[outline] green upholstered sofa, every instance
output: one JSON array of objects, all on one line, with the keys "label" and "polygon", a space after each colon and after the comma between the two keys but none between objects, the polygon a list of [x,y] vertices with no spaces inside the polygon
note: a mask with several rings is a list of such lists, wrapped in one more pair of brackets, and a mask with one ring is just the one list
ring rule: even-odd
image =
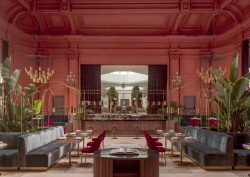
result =
[{"label": "green upholstered sofa", "polygon": [[[200,128],[190,127],[186,127],[185,131],[185,135],[193,137],[194,141],[187,142],[183,142],[182,145],[183,152],[190,158],[196,162],[202,167],[205,169],[214,169],[232,169],[233,163],[233,138],[230,136],[226,134],[207,130]],[[176,142],[173,144],[179,148],[180,148],[180,143]]]},{"label": "green upholstered sofa", "polygon": [[69,144],[65,143],[58,143],[58,138],[62,136],[64,136],[63,127],[61,126],[57,126],[59,127],[54,127],[43,130],[38,132],[26,134],[19,137],[18,142],[19,155],[20,163],[20,170],[46,170],[53,165],[57,161],[61,158],[66,155],[69,149]]},{"label": "green upholstered sofa", "polygon": [[248,150],[243,148],[243,144],[248,143],[250,143],[250,132],[242,132],[240,133],[230,133],[230,134],[233,138],[233,147],[234,165],[233,163],[234,169],[250,169],[250,150]]},{"label": "green upholstered sofa", "polygon": [[9,145],[6,148],[0,149],[0,169],[3,170],[18,170],[19,166],[19,162],[18,147],[17,148],[18,142],[18,137],[24,133],[16,132],[0,132],[0,140]]}]

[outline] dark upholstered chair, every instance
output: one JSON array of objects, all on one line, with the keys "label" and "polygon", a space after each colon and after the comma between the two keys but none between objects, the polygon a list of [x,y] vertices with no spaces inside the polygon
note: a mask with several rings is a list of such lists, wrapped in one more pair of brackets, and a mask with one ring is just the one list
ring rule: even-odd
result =
[{"label": "dark upholstered chair", "polygon": [[0,169],[3,170],[17,170],[19,167],[19,163],[18,150],[17,145],[18,137],[22,135],[24,133],[16,132],[0,132],[0,140],[9,145],[5,148],[0,150]]},{"label": "dark upholstered chair", "polygon": [[250,169],[250,150],[244,149],[243,149],[242,145],[246,143],[250,143],[250,132],[243,132],[241,133],[230,133],[230,134],[233,138],[234,150],[233,148],[234,160],[234,168],[237,169]]},{"label": "dark upholstered chair", "polygon": [[163,158],[165,164],[166,166],[166,156],[165,151],[166,153],[166,148],[162,147],[162,143],[159,142],[153,139],[147,132],[148,131],[144,131],[144,136],[147,142],[147,144],[149,149],[154,150],[160,153],[162,158]]},{"label": "dark upholstered chair", "polygon": [[[97,138],[93,138],[91,142],[87,143],[87,147],[86,147],[81,150],[84,155],[85,153],[85,161],[86,163],[87,154],[92,153],[93,153],[99,149],[100,149],[100,146],[103,141],[104,141],[106,134],[106,133],[104,130]],[[81,164],[82,162],[82,156],[81,158]]]},{"label": "dark upholstered chair", "polygon": [[18,142],[19,153],[20,161],[20,170],[44,170],[48,169],[48,167],[52,166],[55,162],[65,155],[66,155],[69,149],[69,144],[67,143],[59,143],[57,142],[58,138],[64,135],[62,126],[58,126],[60,127],[54,127],[43,130],[38,132],[26,134],[24,135],[19,137]]},{"label": "dark upholstered chair", "polygon": [[[216,132],[211,131],[200,128],[190,127],[186,127],[185,134],[187,136],[191,136],[196,141],[186,142],[182,142],[182,149],[184,153],[199,164],[205,169],[232,169],[233,163],[233,138],[227,134]],[[178,148],[180,148],[180,142],[179,144],[177,140],[174,144]]]}]

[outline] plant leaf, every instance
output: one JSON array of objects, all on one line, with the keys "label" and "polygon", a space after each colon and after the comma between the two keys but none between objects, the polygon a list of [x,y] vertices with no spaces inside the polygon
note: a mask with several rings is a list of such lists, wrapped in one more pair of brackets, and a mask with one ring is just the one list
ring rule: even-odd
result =
[{"label": "plant leaf", "polygon": [[231,82],[235,82],[237,80],[238,76],[238,54],[237,52],[233,55],[233,58],[232,62],[230,66],[230,76],[229,78]]},{"label": "plant leaf", "polygon": [[42,104],[42,100],[38,99],[40,100],[35,100],[33,104],[33,108],[34,114],[39,114],[41,110]]}]

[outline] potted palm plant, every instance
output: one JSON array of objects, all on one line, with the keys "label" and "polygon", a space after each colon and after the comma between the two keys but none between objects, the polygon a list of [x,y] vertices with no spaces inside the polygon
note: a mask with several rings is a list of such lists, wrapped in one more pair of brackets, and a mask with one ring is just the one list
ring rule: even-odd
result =
[{"label": "potted palm plant", "polygon": [[28,87],[23,87],[17,83],[20,75],[20,70],[16,69],[12,74],[11,69],[11,59],[7,58],[3,63],[0,63],[0,99],[1,103],[0,110],[0,131],[9,132],[31,131],[35,131],[35,127],[32,126],[31,120],[35,115],[40,113],[41,109],[42,101],[39,99],[33,99],[34,95],[37,91],[37,88],[32,84],[28,85]]},{"label": "potted palm plant", "polygon": [[118,99],[118,93],[114,86],[111,86],[109,89],[107,94],[108,94],[110,102],[111,101],[113,101]]},{"label": "potted palm plant", "polygon": [[115,106],[116,102],[118,99],[118,93],[115,87],[113,86],[112,85],[109,89],[107,94],[109,98],[109,112],[111,113],[114,106]]},{"label": "potted palm plant", "polygon": [[136,109],[139,107],[141,107],[141,96],[140,87],[138,85],[134,85],[136,86],[133,86],[131,94],[132,103],[134,103],[131,105],[135,105],[137,108]]},{"label": "potted palm plant", "polygon": [[209,100],[216,106],[217,112],[216,110],[216,115],[219,119],[220,125],[220,130],[227,132],[235,132],[248,131],[250,127],[246,125],[246,122],[250,120],[249,114],[250,110],[250,93],[249,88],[250,76],[250,72],[245,75],[241,76],[238,75],[238,55],[236,52],[233,57],[229,72],[229,76],[227,77],[218,69],[213,68],[209,71],[217,77],[212,82],[212,86],[209,90],[214,96]]}]

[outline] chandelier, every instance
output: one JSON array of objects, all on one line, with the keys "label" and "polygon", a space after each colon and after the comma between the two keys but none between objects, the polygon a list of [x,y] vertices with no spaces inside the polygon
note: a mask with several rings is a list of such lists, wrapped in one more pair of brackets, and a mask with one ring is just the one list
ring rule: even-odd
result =
[{"label": "chandelier", "polygon": [[32,68],[32,65],[31,67],[30,65],[29,70],[25,67],[25,71],[26,73],[34,83],[39,83],[44,84],[42,83],[47,83],[49,79],[53,76],[54,72],[54,70],[49,68],[46,69],[48,70],[41,70],[43,69],[39,66],[38,70]]},{"label": "chandelier", "polygon": [[66,81],[69,86],[75,87],[77,83],[77,80],[76,75],[74,75],[70,70],[70,74],[68,76],[67,74],[67,78]]},{"label": "chandelier", "polygon": [[[211,67],[209,68],[206,70],[205,71],[202,67],[200,71],[197,71],[198,76],[200,77],[204,84],[209,84],[213,81],[214,81],[218,80],[218,76],[211,73],[210,70],[212,69]],[[226,71],[226,69],[222,70],[220,66],[218,70],[220,74],[220,75],[224,75]]]},{"label": "chandelier", "polygon": [[172,86],[175,88],[176,88],[180,87],[181,83],[181,77],[177,71],[173,76],[171,82]]}]

